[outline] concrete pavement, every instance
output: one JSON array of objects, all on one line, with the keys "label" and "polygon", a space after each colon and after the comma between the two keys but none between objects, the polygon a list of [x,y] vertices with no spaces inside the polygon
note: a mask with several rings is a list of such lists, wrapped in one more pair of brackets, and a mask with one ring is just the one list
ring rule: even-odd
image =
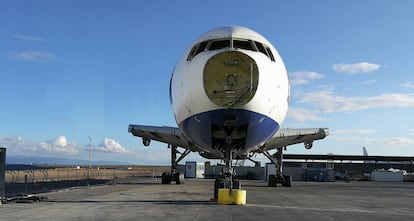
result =
[{"label": "concrete pavement", "polygon": [[152,180],[140,178],[132,178],[116,185],[106,185],[87,188],[72,189],[43,194],[49,198],[47,202],[29,203],[20,204],[16,203],[5,204],[0,206],[0,220],[161,220],[266,220],[391,220],[414,220],[414,183],[344,182],[327,183],[305,182],[294,182],[293,187],[289,188],[278,187],[274,188],[267,187],[263,181],[242,181],[242,187],[247,190],[247,204],[243,206],[229,205],[220,205],[210,200],[213,195],[214,180],[187,180],[185,185],[162,185],[157,183],[161,180]]}]

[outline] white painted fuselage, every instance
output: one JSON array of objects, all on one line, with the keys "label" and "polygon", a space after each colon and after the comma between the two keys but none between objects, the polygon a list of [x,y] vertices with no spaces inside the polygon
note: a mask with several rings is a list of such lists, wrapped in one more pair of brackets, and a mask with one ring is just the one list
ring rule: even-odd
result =
[{"label": "white painted fuselage", "polygon": [[285,119],[289,103],[290,89],[288,75],[284,64],[279,54],[273,45],[261,35],[251,29],[235,26],[217,28],[202,35],[187,49],[177,64],[172,74],[170,86],[170,99],[177,124],[188,139],[196,145],[201,150],[201,154],[209,155],[222,156],[224,145],[230,145],[235,156],[243,156],[263,145],[278,130]]}]

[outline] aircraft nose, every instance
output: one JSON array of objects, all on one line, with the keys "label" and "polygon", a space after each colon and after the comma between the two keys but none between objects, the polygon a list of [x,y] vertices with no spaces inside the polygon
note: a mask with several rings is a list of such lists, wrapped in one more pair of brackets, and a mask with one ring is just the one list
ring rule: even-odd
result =
[{"label": "aircraft nose", "polygon": [[203,83],[205,92],[212,102],[220,106],[228,108],[240,106],[246,104],[252,99],[256,92],[258,84],[258,80],[259,74],[257,65],[253,58],[239,51],[225,51],[212,56],[206,63],[203,73]]}]

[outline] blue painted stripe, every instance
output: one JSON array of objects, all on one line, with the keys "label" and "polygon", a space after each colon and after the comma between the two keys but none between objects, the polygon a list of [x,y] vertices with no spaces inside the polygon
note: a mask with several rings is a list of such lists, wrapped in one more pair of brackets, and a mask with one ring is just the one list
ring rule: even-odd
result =
[{"label": "blue painted stripe", "polygon": [[208,149],[212,148],[211,125],[224,125],[224,116],[234,116],[235,118],[231,125],[237,126],[248,125],[245,147],[247,149],[261,144],[271,137],[279,128],[280,125],[275,121],[269,117],[265,115],[250,111],[241,109],[220,109],[201,113],[191,116],[180,123],[180,127],[190,140],[204,149]]}]

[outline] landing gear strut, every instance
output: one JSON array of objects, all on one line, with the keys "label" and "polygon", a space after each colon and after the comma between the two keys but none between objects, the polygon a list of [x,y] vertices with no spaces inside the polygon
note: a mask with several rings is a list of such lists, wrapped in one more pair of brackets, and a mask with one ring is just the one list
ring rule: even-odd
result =
[{"label": "landing gear strut", "polygon": [[[187,156],[190,152],[190,150],[186,149],[182,153],[178,151],[178,147],[173,145],[167,145],[169,146],[167,147],[171,149],[171,172],[169,173],[162,173],[162,184],[169,184],[173,181],[175,181],[177,185],[182,184],[184,184],[184,174],[179,172],[177,172],[178,163]],[[180,155],[177,160],[177,154],[181,154]]]},{"label": "landing gear strut", "polygon": [[263,152],[266,157],[273,163],[275,164],[276,168],[276,174],[274,175],[269,175],[268,184],[269,187],[276,187],[277,183],[281,183],[283,187],[291,187],[292,185],[292,177],[289,175],[284,175],[282,172],[283,151],[283,148],[277,148],[277,152],[276,153],[272,155],[267,151]]},{"label": "landing gear strut", "polygon": [[234,179],[236,174],[232,164],[233,158],[232,145],[232,141],[230,136],[226,137],[226,145],[224,151],[224,156],[225,166],[223,169],[222,173],[224,177],[224,179],[220,178],[216,179],[214,187],[214,198],[217,199],[218,197],[218,189],[222,188],[229,189],[230,194],[233,188],[234,189],[241,189],[241,185],[239,180],[238,179]]}]

